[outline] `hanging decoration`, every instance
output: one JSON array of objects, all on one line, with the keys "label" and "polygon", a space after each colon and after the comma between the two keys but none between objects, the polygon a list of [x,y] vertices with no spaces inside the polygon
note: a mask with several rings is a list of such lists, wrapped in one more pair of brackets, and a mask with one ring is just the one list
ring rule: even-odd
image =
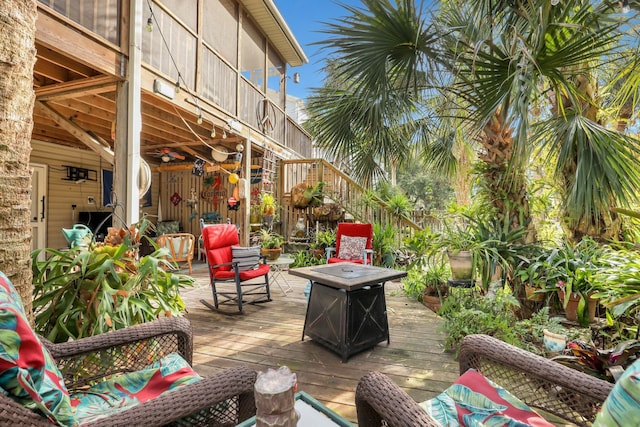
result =
[{"label": "hanging decoration", "polygon": [[197,158],[194,162],[194,164],[192,170],[192,174],[198,176],[202,176],[204,173],[205,160]]},{"label": "hanging decoration", "polygon": [[257,184],[261,182],[262,180],[262,168],[256,165],[252,165],[251,169],[250,182],[252,184]]},{"label": "hanging decoration", "polygon": [[170,199],[171,203],[175,206],[176,206],[180,203],[182,199],[180,195],[176,192],[170,197]]},{"label": "hanging decoration", "polygon": [[213,205],[214,210],[218,211],[218,204],[222,201],[226,199],[226,190],[222,186],[222,177],[218,172],[204,179],[205,188],[201,191],[201,198],[206,201]]},{"label": "hanging decoration", "polygon": [[198,213],[197,208],[198,210],[198,200],[197,193],[195,189],[196,188],[191,188],[190,192],[190,196],[187,200],[187,205],[191,210],[191,214],[189,218],[189,221],[191,221],[197,217]]}]

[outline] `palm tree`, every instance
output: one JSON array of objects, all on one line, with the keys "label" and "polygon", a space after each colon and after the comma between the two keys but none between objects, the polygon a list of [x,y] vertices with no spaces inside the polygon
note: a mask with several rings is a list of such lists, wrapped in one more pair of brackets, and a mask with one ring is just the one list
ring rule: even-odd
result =
[{"label": "palm tree", "polygon": [[35,61],[36,0],[0,0],[0,33],[4,35],[0,40],[0,210],[0,269],[12,280],[24,303],[26,312],[31,313],[33,287],[31,283],[30,246],[30,203],[31,177],[29,161],[31,147],[32,113],[35,96],[33,88],[33,68]]},{"label": "palm tree", "polygon": [[[594,75],[600,66],[623,57],[626,47],[622,41],[625,18],[620,17],[618,1],[564,0],[554,7],[548,0],[513,1],[509,0],[451,0],[442,2],[431,25],[427,24],[425,11],[411,0],[399,0],[396,5],[387,0],[363,0],[364,9],[347,8],[351,16],[328,26],[328,39],[322,43],[338,58],[337,74],[343,82],[351,82],[349,93],[375,106],[379,115],[359,114],[356,127],[348,111],[343,111],[340,127],[322,136],[326,140],[338,138],[345,145],[351,140],[346,130],[358,129],[365,135],[372,135],[389,124],[427,118],[425,99],[436,93],[446,101],[439,104],[447,108],[435,111],[440,126],[453,119],[464,122],[467,139],[475,143],[485,190],[498,215],[508,217],[513,228],[530,225],[526,176],[527,164],[537,143],[544,145],[556,167],[569,225],[575,230],[582,224],[598,224],[607,219],[610,204],[627,205],[634,197],[639,183],[638,141],[606,127],[597,121],[592,109],[577,107],[586,103],[598,110],[595,97],[591,96],[583,77]],[[537,138],[532,138],[532,113],[545,97],[552,97],[556,108],[539,117]],[[638,69],[622,68],[628,81],[637,81]],[[602,227],[585,227],[589,234],[602,233]],[[617,100],[620,106],[633,99],[630,95]],[[561,171],[580,171],[570,179]],[[591,169],[601,174],[597,179],[585,172]],[[429,145],[438,138],[420,141]]]}]

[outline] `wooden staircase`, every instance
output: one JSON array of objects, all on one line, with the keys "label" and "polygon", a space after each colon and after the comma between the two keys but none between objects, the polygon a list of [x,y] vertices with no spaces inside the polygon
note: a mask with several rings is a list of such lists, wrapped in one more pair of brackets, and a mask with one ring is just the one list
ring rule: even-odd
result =
[{"label": "wooden staircase", "polygon": [[[393,213],[382,199],[372,195],[343,172],[336,168],[324,159],[298,159],[280,161],[278,175],[279,179],[277,191],[283,207],[281,214],[281,232],[287,240],[299,217],[306,218],[308,228],[314,227],[318,228],[319,224],[315,223],[312,208],[299,209],[292,206],[290,189],[302,181],[311,186],[324,181],[325,202],[333,202],[339,204],[344,210],[347,217],[354,221],[368,223],[392,224],[396,230],[402,230],[409,234],[423,227],[408,218],[399,217]],[[321,220],[323,227],[331,227],[338,221]]]}]

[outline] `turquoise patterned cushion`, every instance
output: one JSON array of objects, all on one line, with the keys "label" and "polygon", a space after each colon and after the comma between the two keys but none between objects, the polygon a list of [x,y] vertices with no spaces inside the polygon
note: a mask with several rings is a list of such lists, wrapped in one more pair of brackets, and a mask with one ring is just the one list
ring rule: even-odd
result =
[{"label": "turquoise patterned cushion", "polygon": [[72,426],[76,424],[68,393],[61,374],[49,352],[42,344],[30,327],[25,314],[21,300],[8,278],[0,271],[0,387],[13,399],[24,406],[41,413],[51,420],[60,424]]},{"label": "turquoise patterned cushion", "polygon": [[618,380],[608,396],[595,420],[593,427],[599,427],[604,426],[608,427],[625,426],[640,426],[640,359],[629,366]]},{"label": "turquoise patterned cushion", "polygon": [[75,407],[77,420],[81,423],[85,423],[95,421],[157,397],[178,387],[183,386],[199,381],[201,378],[181,356],[176,353],[172,353],[146,368],[139,371],[124,374],[111,378],[91,387],[87,390],[80,391],[71,395],[71,404]]},{"label": "turquoise patterned cushion", "polygon": [[528,406],[503,388],[495,384],[473,369],[466,372],[449,388],[433,399],[419,404],[424,409],[443,426],[451,427],[464,426],[505,426],[510,427],[539,426],[553,426]]}]

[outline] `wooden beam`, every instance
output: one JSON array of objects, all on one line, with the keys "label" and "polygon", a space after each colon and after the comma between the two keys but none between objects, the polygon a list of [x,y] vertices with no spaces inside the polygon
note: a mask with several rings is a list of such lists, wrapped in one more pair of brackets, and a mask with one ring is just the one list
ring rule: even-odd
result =
[{"label": "wooden beam", "polygon": [[39,7],[36,28],[36,38],[37,42],[50,49],[68,55],[75,60],[102,73],[111,75],[120,76],[121,53],[120,53],[97,42],[48,15],[46,11]]},{"label": "wooden beam", "polygon": [[43,101],[73,97],[84,96],[88,94],[92,94],[113,91],[115,88],[116,79],[114,76],[102,75],[75,80],[40,87],[35,90],[37,99]]},{"label": "wooden beam", "polygon": [[111,150],[105,147],[97,140],[90,135],[83,129],[75,123],[69,120],[45,102],[40,101],[36,101],[34,107],[40,112],[52,120],[61,127],[98,154],[104,160],[113,165],[114,163],[114,152]]}]

